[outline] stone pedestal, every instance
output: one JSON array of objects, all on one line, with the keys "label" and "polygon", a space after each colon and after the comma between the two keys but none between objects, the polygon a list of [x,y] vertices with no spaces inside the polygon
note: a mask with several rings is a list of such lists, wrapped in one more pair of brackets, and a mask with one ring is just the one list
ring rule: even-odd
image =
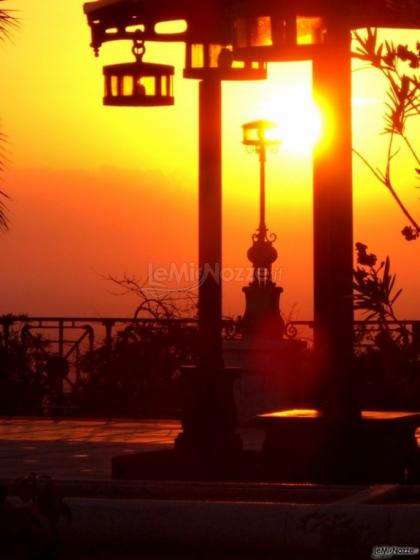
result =
[{"label": "stone pedestal", "polygon": [[195,366],[185,366],[181,368],[182,392],[181,420],[183,431],[176,439],[175,446],[178,451],[212,460],[217,457],[235,454],[242,449],[242,443],[236,432],[237,422],[237,414],[234,396],[234,386],[239,374],[238,368],[232,367],[221,368],[220,370],[209,370]]},{"label": "stone pedestal", "polygon": [[280,312],[279,305],[279,301],[283,288],[271,283],[265,286],[255,285],[251,285],[241,288],[245,295],[246,303],[245,312],[241,322],[241,331],[246,336],[272,336],[283,337],[285,330],[285,324]]},{"label": "stone pedestal", "polygon": [[239,424],[243,424],[252,419],[258,414],[278,409],[302,406],[305,397],[304,390],[303,363],[306,344],[303,340],[292,340],[276,339],[260,336],[256,336],[235,340],[224,341],[224,360],[227,367],[239,367],[241,372],[234,386],[234,390]]}]

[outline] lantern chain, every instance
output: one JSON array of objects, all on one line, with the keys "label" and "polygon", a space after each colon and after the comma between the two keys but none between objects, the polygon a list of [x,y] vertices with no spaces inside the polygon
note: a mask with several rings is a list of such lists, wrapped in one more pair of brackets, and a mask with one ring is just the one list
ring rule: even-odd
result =
[{"label": "lantern chain", "polygon": [[144,55],[146,49],[144,43],[145,42],[141,39],[135,38],[133,42],[132,52],[135,57],[137,62],[141,62]]}]

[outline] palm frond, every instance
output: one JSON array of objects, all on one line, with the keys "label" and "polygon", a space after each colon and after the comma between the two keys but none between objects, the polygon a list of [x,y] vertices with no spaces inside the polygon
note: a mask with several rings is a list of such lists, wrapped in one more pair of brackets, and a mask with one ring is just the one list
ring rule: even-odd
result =
[{"label": "palm frond", "polygon": [[7,207],[4,201],[4,199],[8,199],[9,197],[4,191],[0,190],[0,231],[4,231],[8,230],[8,225],[7,211]]},{"label": "palm frond", "polygon": [[[0,231],[6,231],[8,228],[7,207],[4,201],[9,198],[7,194],[0,188]],[[4,169],[4,163],[6,155],[6,150],[5,146],[6,142],[6,135],[0,131],[0,180]]]},{"label": "palm frond", "polygon": [[[13,29],[17,27],[18,22],[16,17],[14,16],[15,11],[10,9],[0,8],[0,41],[10,37],[10,33]],[[6,0],[0,0],[0,2],[4,2]]]},{"label": "palm frond", "polygon": [[[14,14],[15,11],[0,7],[0,41],[10,37],[10,32],[18,25],[18,21]],[[0,188],[0,231],[4,231],[8,229],[7,207],[4,201],[10,197],[2,190]],[[4,133],[0,131],[0,175],[4,170],[4,163],[6,155],[6,150],[5,146],[6,142],[6,137]],[[0,0],[0,4],[4,2],[6,0]]]}]

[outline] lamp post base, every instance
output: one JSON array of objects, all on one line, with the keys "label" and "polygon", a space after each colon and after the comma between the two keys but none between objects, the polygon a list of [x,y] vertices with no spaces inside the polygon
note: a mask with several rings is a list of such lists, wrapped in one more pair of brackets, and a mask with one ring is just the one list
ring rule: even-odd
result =
[{"label": "lamp post base", "polygon": [[229,480],[256,480],[260,479],[259,466],[259,452],[243,451],[242,440],[236,432],[237,419],[233,388],[240,371],[238,367],[218,368],[206,368],[195,366],[186,366],[181,369],[182,395],[183,400],[182,404],[181,421],[183,430],[174,441],[174,449],[118,456],[112,460],[112,477],[118,479],[190,480],[224,481]]},{"label": "lamp post base", "polygon": [[240,373],[239,368],[233,367],[216,369],[216,371],[196,366],[186,366],[181,369],[182,393],[182,406],[181,419],[183,431],[177,438],[175,442],[175,449],[184,453],[202,457],[210,458],[235,454],[242,450],[242,441],[236,432],[237,422],[237,414],[233,386]]}]

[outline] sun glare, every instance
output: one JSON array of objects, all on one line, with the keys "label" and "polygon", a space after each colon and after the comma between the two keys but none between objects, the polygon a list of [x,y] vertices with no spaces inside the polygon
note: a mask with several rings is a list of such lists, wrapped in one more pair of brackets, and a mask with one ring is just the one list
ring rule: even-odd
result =
[{"label": "sun glare", "polygon": [[321,136],[322,120],[320,111],[313,101],[310,93],[302,92],[301,88],[288,88],[272,86],[268,86],[257,105],[256,110],[257,118],[274,121],[278,126],[276,134],[281,141],[282,150],[297,154],[308,154]]}]

